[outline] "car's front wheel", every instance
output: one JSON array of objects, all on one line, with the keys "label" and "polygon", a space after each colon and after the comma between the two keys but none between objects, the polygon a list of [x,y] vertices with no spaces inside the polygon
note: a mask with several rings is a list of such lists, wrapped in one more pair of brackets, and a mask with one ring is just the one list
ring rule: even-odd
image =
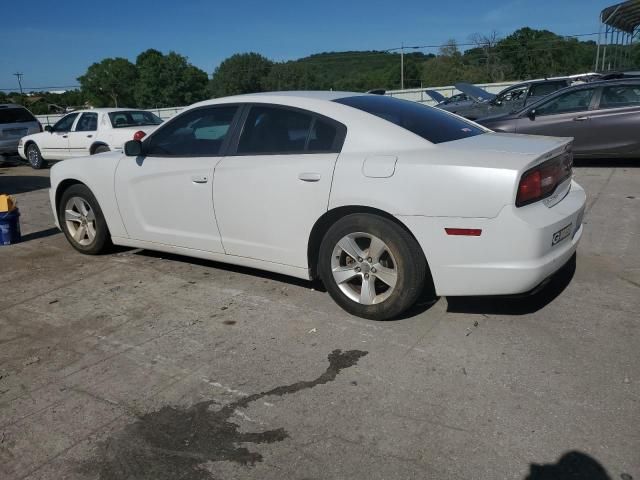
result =
[{"label": "car's front wheel", "polygon": [[344,309],[350,313],[361,317],[378,320],[387,320],[396,317],[412,306],[417,300],[423,290],[427,265],[422,250],[413,237],[399,225],[380,216],[369,214],[352,214],[342,218],[330,227],[321,244],[318,262],[319,275],[332,298]]},{"label": "car's front wheel", "polygon": [[41,153],[38,147],[35,143],[30,143],[27,147],[26,153],[27,159],[29,163],[33,169],[40,169],[45,168],[47,164],[46,160],[42,157]]},{"label": "car's front wheel", "polygon": [[58,216],[60,225],[70,244],[81,253],[94,255],[105,252],[111,245],[110,236],[106,222],[97,200],[88,187],[77,183],[65,190],[60,199]]}]

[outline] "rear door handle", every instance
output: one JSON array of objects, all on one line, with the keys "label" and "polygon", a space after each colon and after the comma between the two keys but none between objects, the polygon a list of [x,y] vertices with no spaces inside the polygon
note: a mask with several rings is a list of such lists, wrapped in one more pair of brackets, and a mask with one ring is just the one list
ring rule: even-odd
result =
[{"label": "rear door handle", "polygon": [[207,183],[208,181],[208,177],[206,176],[201,176],[195,175],[191,177],[192,182],[195,183]]},{"label": "rear door handle", "polygon": [[320,173],[308,172],[303,172],[305,173],[300,173],[298,176],[299,179],[306,182],[317,182],[321,179],[321,175]]},{"label": "rear door handle", "polygon": [[590,119],[592,117],[588,116],[581,116],[577,117],[574,117],[573,120],[576,121],[585,121]]},{"label": "rear door handle", "polygon": [[87,135],[88,138],[92,138],[93,136],[94,135],[91,134]]}]

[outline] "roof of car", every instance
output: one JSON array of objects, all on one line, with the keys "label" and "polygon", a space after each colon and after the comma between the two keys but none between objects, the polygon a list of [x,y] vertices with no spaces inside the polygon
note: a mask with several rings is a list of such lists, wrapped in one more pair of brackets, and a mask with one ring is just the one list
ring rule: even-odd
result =
[{"label": "roof of car", "polygon": [[265,92],[237,95],[206,100],[191,106],[201,106],[220,103],[245,102],[267,102],[271,100],[284,99],[314,100],[319,101],[333,101],[341,98],[364,95],[372,95],[364,93],[339,91],[278,91],[274,92]]}]

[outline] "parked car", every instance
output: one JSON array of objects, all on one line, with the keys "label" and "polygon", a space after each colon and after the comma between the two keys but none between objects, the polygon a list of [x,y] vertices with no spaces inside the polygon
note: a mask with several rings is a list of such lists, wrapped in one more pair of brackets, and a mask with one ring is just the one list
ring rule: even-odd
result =
[{"label": "parked car", "polygon": [[25,108],[19,105],[13,104],[0,104],[0,154],[7,155],[18,153],[18,144],[21,137],[34,133],[42,132],[42,126],[32,114]]},{"label": "parked car", "polygon": [[437,92],[430,90],[425,91],[438,103],[436,107],[452,112],[472,120],[494,114],[503,113],[520,109],[525,105],[530,104],[551,93],[570,85],[574,80],[568,77],[550,79],[533,80],[516,84],[506,88],[497,94],[490,93],[477,86],[466,83],[456,83],[455,87],[462,92],[464,96],[456,95],[448,99]]},{"label": "parked car", "polygon": [[544,135],[556,135],[574,138],[573,149],[575,155],[585,157],[640,157],[640,78],[595,82],[569,87],[558,92],[517,112],[478,120],[483,125],[495,131]]},{"label": "parked car", "polygon": [[205,101],[186,109],[143,139],[126,142],[123,153],[117,152],[59,162],[51,170],[50,200],[56,221],[73,247],[84,254],[102,253],[111,243],[174,253],[252,267],[306,279],[321,278],[332,298],[349,313],[372,319],[393,319],[412,305],[432,278],[437,295],[490,295],[528,292],[546,280],[573,256],[582,233],[581,222],[586,199],[584,190],[572,180],[571,139],[498,134],[442,110],[386,96],[338,92],[289,92],[246,95]]},{"label": "parked car", "polygon": [[29,162],[35,170],[46,166],[47,160],[61,160],[74,157],[97,154],[114,150],[121,150],[124,142],[130,140],[136,135],[140,138],[154,130],[163,120],[147,110],[123,109],[96,109],[75,111],[64,116],[52,127],[46,126],[44,132],[26,136],[21,139],[18,146],[18,152],[21,157]]}]

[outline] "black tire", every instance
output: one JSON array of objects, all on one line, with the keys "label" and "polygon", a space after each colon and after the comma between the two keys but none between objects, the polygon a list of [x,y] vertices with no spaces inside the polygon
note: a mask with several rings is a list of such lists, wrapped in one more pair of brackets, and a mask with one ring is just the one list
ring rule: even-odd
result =
[{"label": "black tire", "polygon": [[47,162],[42,156],[40,151],[38,147],[35,143],[30,143],[26,149],[26,154],[27,160],[33,169],[41,169],[47,167]]},{"label": "black tire", "polygon": [[[340,219],[329,228],[322,241],[319,252],[318,267],[319,275],[331,297],[345,310],[353,315],[374,320],[387,320],[395,318],[414,305],[423,291],[427,269],[427,263],[421,248],[414,238],[399,225],[383,217],[371,214],[351,214]],[[332,270],[332,261],[342,262],[334,254],[339,242],[348,235],[358,235],[362,234],[375,236],[383,242],[388,252],[380,257],[380,262],[392,260],[393,268],[396,273],[395,285],[380,302],[368,305],[352,299],[343,291],[334,278]],[[375,272],[371,267],[377,261],[364,258],[361,264],[346,255],[347,261],[351,260],[351,265],[362,265],[357,275],[348,284],[347,288],[357,288],[358,281],[364,282],[364,271]],[[388,289],[390,287],[376,279],[374,283]],[[373,273],[368,273],[367,278],[377,276]],[[377,293],[376,286],[373,293]],[[384,291],[380,299],[385,295]]]},{"label": "black tire", "polygon": [[[62,193],[58,207],[58,217],[61,228],[70,244],[78,251],[84,254],[95,255],[107,252],[112,246],[110,235],[105,219],[98,203],[95,197],[87,186],[80,184],[76,184],[71,186]],[[75,198],[82,199],[90,208],[90,212],[93,212],[93,217],[85,216],[94,219],[92,223],[94,234],[92,239],[88,233],[79,242],[73,235],[70,224],[75,228],[76,222],[67,222],[65,218],[65,211],[69,201]],[[90,227],[85,222],[85,230]],[[81,221],[77,223],[81,226]],[[79,208],[74,211],[78,212]]]},{"label": "black tire", "polygon": [[109,147],[105,145],[98,145],[94,150],[93,154],[97,154],[101,153],[108,152],[110,151]]}]

